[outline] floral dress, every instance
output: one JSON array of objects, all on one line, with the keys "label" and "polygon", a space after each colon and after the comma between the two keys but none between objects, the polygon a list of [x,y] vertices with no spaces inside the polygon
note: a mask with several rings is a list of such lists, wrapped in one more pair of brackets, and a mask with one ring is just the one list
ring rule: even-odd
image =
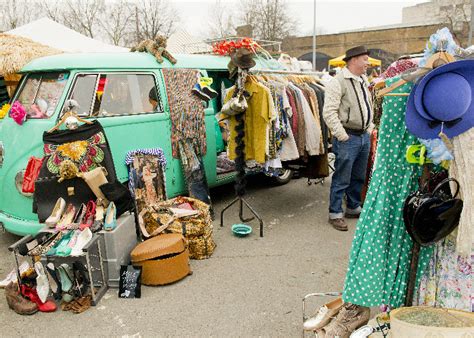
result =
[{"label": "floral dress", "polygon": [[422,278],[418,292],[417,303],[420,305],[437,306],[474,312],[474,254],[472,238],[472,234],[474,223],[474,212],[471,207],[474,200],[474,185],[472,177],[474,168],[474,149],[472,145],[474,141],[474,127],[468,131],[452,139],[455,159],[450,166],[450,176],[456,178],[460,184],[460,193],[458,197],[464,200],[464,209],[462,213],[458,228],[444,240],[436,244],[429,266]]},{"label": "floral dress", "polygon": [[[349,266],[346,278],[343,295],[344,301],[364,306],[376,306],[384,304],[394,307],[402,306],[405,300],[411,257],[412,240],[406,231],[402,215],[404,201],[410,192],[418,189],[418,179],[423,169],[419,166],[407,163],[405,159],[406,148],[417,142],[417,138],[408,132],[405,125],[406,96],[387,96],[384,101],[383,112],[379,134],[379,140],[373,173],[362,212],[358,222],[350,256]],[[418,269],[418,280],[420,275],[420,270],[426,266],[430,258],[431,248],[421,248]],[[392,92],[409,93],[412,85],[407,83]],[[386,81],[388,86],[399,78],[397,77]]]}]

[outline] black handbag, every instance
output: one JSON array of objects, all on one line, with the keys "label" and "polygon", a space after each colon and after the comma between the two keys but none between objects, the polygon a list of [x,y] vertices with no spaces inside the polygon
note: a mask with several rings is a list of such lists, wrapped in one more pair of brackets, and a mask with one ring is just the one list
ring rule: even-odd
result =
[{"label": "black handbag", "polygon": [[117,218],[121,215],[127,211],[134,211],[134,205],[132,197],[130,192],[126,186],[118,181],[114,181],[116,182],[111,182],[101,185],[100,189],[105,196],[108,201],[113,201],[116,206],[116,216]]},{"label": "black handbag", "polygon": [[[463,207],[463,201],[457,198],[460,186],[458,181],[453,178],[447,178],[437,185],[435,189],[431,192],[418,191],[409,195],[405,201],[403,212],[404,221],[407,231],[414,241],[423,246],[428,246],[442,239],[451,233],[459,223],[460,218]],[[453,196],[449,191],[449,182],[456,182],[456,190]]]},{"label": "black handbag", "polygon": [[33,201],[33,212],[37,213],[40,222],[44,222],[50,215],[58,198],[63,197],[67,203],[71,203],[77,208],[83,203],[96,199],[95,195],[83,179],[77,177],[65,179],[59,182],[61,168],[61,164],[67,162],[74,165],[78,172],[86,172],[100,166],[104,167],[108,173],[107,179],[112,182],[116,181],[116,173],[112,156],[103,128],[97,120],[90,124],[84,124],[73,130],[57,130],[50,133],[44,131],[43,138],[45,156],[37,179],[35,183],[35,191]]}]

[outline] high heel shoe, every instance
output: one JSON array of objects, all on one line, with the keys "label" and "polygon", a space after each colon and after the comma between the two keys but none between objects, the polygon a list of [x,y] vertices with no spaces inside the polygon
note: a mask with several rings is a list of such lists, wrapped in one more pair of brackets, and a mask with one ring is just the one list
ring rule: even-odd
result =
[{"label": "high heel shoe", "polygon": [[68,204],[66,211],[56,225],[56,229],[60,230],[64,230],[73,223],[76,209],[75,209],[74,205],[70,204]]},{"label": "high heel shoe", "polygon": [[52,292],[54,299],[58,300],[61,299],[61,292],[62,294],[61,284],[56,271],[54,264],[50,262],[46,266],[47,274],[49,282],[50,288]]},{"label": "high heel shoe", "polygon": [[86,212],[83,218],[79,227],[80,230],[84,230],[86,228],[90,228],[92,225],[94,221],[96,212],[96,204],[94,201],[90,200],[87,204]]},{"label": "high heel shoe", "polygon": [[72,256],[79,256],[83,254],[83,249],[89,242],[92,239],[93,235],[90,229],[91,228],[85,228],[83,231],[77,230],[81,232],[80,233],[77,238],[77,240],[70,254]]},{"label": "high heel shoe", "polygon": [[97,203],[96,206],[96,208],[95,221],[102,222],[104,218],[104,215],[105,211],[104,206]]},{"label": "high heel shoe", "polygon": [[73,233],[74,232],[70,231],[61,236],[59,240],[46,252],[46,256],[53,256],[57,255],[58,251],[60,252],[64,250],[71,239]]},{"label": "high heel shoe", "polygon": [[51,236],[48,240],[48,241],[42,244],[35,247],[35,248],[28,252],[29,257],[30,256],[39,256],[44,254],[48,252],[52,248],[57,246],[63,235],[63,233],[59,231]]},{"label": "high heel shoe", "polygon": [[54,302],[50,300],[46,300],[46,302],[42,302],[38,295],[36,290],[35,289],[30,287],[25,284],[21,284],[20,286],[21,294],[26,298],[33,302],[37,305],[39,311],[44,312],[52,312],[56,311],[57,307],[55,303]]},{"label": "high heel shoe", "polygon": [[69,292],[71,289],[73,285],[73,274],[71,269],[68,264],[65,264],[65,263],[60,265],[57,269],[58,275],[59,273],[59,278],[62,291],[65,292]]},{"label": "high heel shoe", "polygon": [[18,246],[18,253],[23,256],[28,255],[29,252],[39,246],[43,245],[49,241],[54,235],[49,232],[40,232],[30,241],[26,243],[23,243]]},{"label": "high heel shoe", "polygon": [[87,212],[87,208],[85,204],[83,203],[82,203],[79,208],[74,217],[74,220],[72,224],[67,228],[72,229],[79,229],[81,223]]},{"label": "high heel shoe", "polygon": [[47,299],[50,290],[50,286],[43,266],[41,262],[40,263],[39,261],[34,264],[34,268],[37,275],[36,280],[36,289],[39,299],[40,297],[41,302],[45,303]]},{"label": "high heel shoe", "polygon": [[51,228],[54,228],[56,224],[60,219],[63,213],[66,206],[66,202],[65,201],[61,196],[57,201],[50,216],[46,219],[45,223]]},{"label": "high heel shoe", "polygon": [[114,230],[117,225],[116,218],[116,208],[114,202],[110,202],[110,203],[107,209],[105,218],[104,223],[104,229],[108,231]]}]

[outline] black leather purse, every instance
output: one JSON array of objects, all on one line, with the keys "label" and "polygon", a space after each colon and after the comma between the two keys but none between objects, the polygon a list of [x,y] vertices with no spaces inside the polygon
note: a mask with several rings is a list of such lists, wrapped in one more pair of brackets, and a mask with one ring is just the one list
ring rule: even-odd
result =
[{"label": "black leather purse", "polygon": [[[460,218],[463,207],[463,201],[457,198],[460,186],[458,181],[453,178],[447,178],[437,185],[435,189],[431,192],[423,192],[423,190],[415,192],[409,195],[405,201],[403,212],[404,221],[407,231],[414,241],[423,246],[427,246],[436,242],[442,239],[451,233],[459,223]],[[456,182],[456,191],[453,196],[449,191],[449,182]]]}]

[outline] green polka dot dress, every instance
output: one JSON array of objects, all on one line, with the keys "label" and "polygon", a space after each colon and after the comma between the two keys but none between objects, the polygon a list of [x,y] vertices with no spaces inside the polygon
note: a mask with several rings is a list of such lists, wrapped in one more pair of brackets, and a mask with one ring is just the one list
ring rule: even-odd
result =
[{"label": "green polka dot dress", "polygon": [[[379,134],[379,139],[374,170],[362,212],[358,222],[356,232],[353,241],[343,295],[344,301],[364,306],[378,306],[384,304],[394,307],[402,306],[405,299],[411,256],[412,241],[405,229],[402,213],[404,202],[409,193],[418,188],[418,179],[423,171],[421,166],[409,164],[405,159],[406,148],[410,145],[417,143],[417,138],[408,132],[405,125],[405,110],[408,96],[386,96],[383,105],[383,112]],[[431,252],[430,248],[422,248],[419,261],[419,271],[427,265]],[[411,89],[412,84],[405,84],[392,92],[409,93]],[[387,81],[387,86],[400,78],[396,77]]]}]

